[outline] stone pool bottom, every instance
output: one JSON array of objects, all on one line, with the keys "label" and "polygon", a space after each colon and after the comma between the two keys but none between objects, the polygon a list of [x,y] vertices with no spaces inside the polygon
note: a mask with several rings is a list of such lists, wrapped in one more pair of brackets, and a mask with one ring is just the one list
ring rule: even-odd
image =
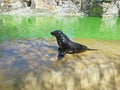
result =
[{"label": "stone pool bottom", "polygon": [[87,51],[83,53],[66,55],[64,59],[62,61],[58,61],[57,58],[57,44],[55,39],[31,39],[29,40],[23,40],[5,41],[0,43],[0,90],[120,90],[120,41],[106,41],[102,40],[84,39],[74,39],[74,41],[76,41],[89,47],[90,48],[95,48],[99,50],[95,51]]}]

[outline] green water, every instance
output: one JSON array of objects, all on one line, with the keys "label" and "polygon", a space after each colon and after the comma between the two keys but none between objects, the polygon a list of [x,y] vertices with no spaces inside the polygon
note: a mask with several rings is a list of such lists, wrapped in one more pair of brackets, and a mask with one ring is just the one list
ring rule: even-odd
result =
[{"label": "green water", "polygon": [[55,30],[57,29],[61,30],[65,33],[71,38],[89,38],[96,39],[113,40],[120,40],[120,19],[115,19],[117,18],[111,19],[105,19],[93,17],[83,17],[85,18],[79,17],[64,17],[40,16],[31,16],[27,17],[23,16],[2,16],[1,14],[0,19],[0,41],[8,40],[21,39],[38,38],[53,38],[50,34],[50,32]]}]

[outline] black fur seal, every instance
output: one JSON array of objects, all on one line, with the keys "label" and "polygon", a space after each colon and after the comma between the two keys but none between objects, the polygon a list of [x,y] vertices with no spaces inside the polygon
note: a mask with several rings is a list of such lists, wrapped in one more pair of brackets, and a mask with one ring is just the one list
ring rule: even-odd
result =
[{"label": "black fur seal", "polygon": [[72,41],[60,30],[56,30],[56,31],[51,32],[52,35],[56,37],[58,45],[59,45],[58,52],[58,58],[61,58],[65,56],[65,54],[70,54],[79,53],[83,52],[87,50],[98,50],[96,49],[91,49],[86,46]]}]

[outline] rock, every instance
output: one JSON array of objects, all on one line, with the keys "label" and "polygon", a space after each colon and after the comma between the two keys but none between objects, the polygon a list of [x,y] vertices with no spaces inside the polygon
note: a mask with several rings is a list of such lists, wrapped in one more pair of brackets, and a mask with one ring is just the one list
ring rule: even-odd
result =
[{"label": "rock", "polygon": [[[5,9],[1,9],[1,13],[3,11],[10,11],[16,9],[20,9],[24,7],[25,10],[27,6],[28,7],[29,7],[35,10],[37,9],[45,11],[48,15],[51,14],[57,14],[57,15],[59,14],[64,16],[65,15],[70,15],[68,14],[73,15],[83,15],[83,12],[80,12],[80,8],[81,4],[80,2],[75,3],[77,2],[74,3],[71,1],[70,0],[66,1],[59,1],[59,5],[58,3],[57,5],[58,1],[54,1],[54,0],[53,1],[47,0],[46,1],[42,0],[23,0],[25,1],[21,0],[21,1],[16,0],[15,2],[11,1],[10,3],[9,1],[9,6],[7,2],[2,2],[0,6]],[[23,13],[22,11],[21,13]],[[40,11],[39,13],[41,13]]]},{"label": "rock", "polygon": [[20,1],[16,1],[18,2],[12,3],[11,4],[12,9],[17,9],[22,8],[22,3]]},{"label": "rock", "polygon": [[119,84],[120,82],[120,52],[119,53],[120,47],[120,42],[115,41],[111,41],[81,40],[74,40],[76,41],[86,45],[89,47],[98,49],[98,51],[88,51],[83,53],[75,54],[70,54],[66,55],[64,59],[62,61],[58,61],[56,55],[57,57],[57,45],[56,41],[52,40],[36,39],[32,39],[30,40],[25,40],[5,41],[1,43],[0,44],[0,75],[0,81],[1,79],[0,88],[2,90],[54,90],[98,90],[96,89],[105,90],[119,90],[120,88]]},{"label": "rock", "polygon": [[120,0],[119,0],[115,2],[117,3],[116,4],[120,11]]},{"label": "rock", "polygon": [[[73,15],[71,16],[76,15],[84,16],[82,15],[84,15],[83,12],[80,12],[80,7],[79,6],[82,4],[79,3],[78,2],[76,7],[76,3],[75,5],[72,1],[63,1],[59,6],[58,5],[54,11],[54,13],[55,13],[62,16],[69,15]],[[78,6],[78,7],[77,7],[77,6]]]},{"label": "rock", "polygon": [[102,16],[105,17],[118,17],[119,12],[119,8],[116,6],[118,5],[113,2],[109,3],[105,3],[103,2],[102,8],[103,6],[103,11],[104,11]]},{"label": "rock", "polygon": [[24,3],[25,2],[23,2],[20,0],[21,1],[17,0],[4,0],[0,2],[1,11],[3,12],[6,11],[10,11],[16,9],[22,8]]},{"label": "rock", "polygon": [[[3,0],[1,1],[0,2],[0,12],[4,12],[11,11],[15,9],[19,9],[18,10],[22,8],[26,9],[26,8],[30,7],[30,8],[35,10],[38,9],[36,10],[41,10],[45,12],[46,12],[47,15],[62,15],[62,16],[67,15],[74,16],[72,15],[83,16],[88,16],[86,15],[93,16],[101,16],[103,14],[104,17],[106,15],[111,16],[116,16],[114,17],[118,16],[119,10],[120,4],[119,6],[119,1],[114,1],[114,5],[111,0],[103,0],[105,1],[101,0],[9,0],[7,1]],[[103,12],[102,10],[103,8]],[[40,11],[39,13],[41,13]],[[103,4],[100,4],[101,3]]]}]

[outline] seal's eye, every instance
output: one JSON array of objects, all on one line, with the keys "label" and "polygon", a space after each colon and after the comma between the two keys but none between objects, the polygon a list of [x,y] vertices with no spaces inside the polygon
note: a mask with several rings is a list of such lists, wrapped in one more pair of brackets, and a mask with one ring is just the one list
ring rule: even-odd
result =
[{"label": "seal's eye", "polygon": [[61,31],[57,31],[56,34],[56,36],[61,36],[62,32],[61,34]]}]

